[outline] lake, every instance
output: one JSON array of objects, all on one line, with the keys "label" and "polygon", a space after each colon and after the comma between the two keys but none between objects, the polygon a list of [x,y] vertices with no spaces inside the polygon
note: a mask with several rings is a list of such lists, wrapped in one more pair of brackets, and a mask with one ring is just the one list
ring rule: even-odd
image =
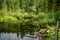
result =
[{"label": "lake", "polygon": [[23,37],[22,39],[21,34],[17,35],[17,33],[6,33],[2,32],[1,34],[0,32],[0,40],[39,40],[38,36],[37,38],[33,38],[24,36]]}]

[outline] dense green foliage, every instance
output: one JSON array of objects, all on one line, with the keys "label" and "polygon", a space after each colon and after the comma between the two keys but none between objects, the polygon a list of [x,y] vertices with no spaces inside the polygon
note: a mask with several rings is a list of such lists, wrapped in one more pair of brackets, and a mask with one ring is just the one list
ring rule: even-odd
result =
[{"label": "dense green foliage", "polygon": [[[47,28],[48,26],[48,29],[51,25],[55,25],[56,27],[56,21],[59,20],[60,20],[60,7],[59,0],[0,0],[0,32],[4,32],[2,31],[7,32],[27,32],[25,33],[29,32],[33,32],[37,30],[38,29],[39,30],[41,28]],[[36,30],[36,28],[37,28],[37,29]]]}]

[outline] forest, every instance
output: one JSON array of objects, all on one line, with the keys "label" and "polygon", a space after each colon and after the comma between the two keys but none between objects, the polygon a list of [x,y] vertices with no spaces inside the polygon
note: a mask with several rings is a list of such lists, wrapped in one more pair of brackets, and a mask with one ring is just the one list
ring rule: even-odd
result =
[{"label": "forest", "polygon": [[[45,34],[45,32],[41,35],[43,35],[47,36],[45,35],[49,36],[48,39],[49,40],[54,40],[54,38],[56,27],[57,23],[59,27],[59,23],[57,22],[60,22],[60,1],[58,0],[0,0],[0,32],[11,32],[16,33],[14,32],[19,33],[32,33],[36,31],[39,31],[40,29],[49,29],[50,30],[48,34]],[[60,29],[60,28],[57,28],[58,32],[58,36],[59,34],[58,38],[60,38],[60,33],[59,35],[60,31],[59,33]],[[49,38],[50,36],[51,38],[52,39]],[[43,31],[44,31],[45,30],[43,30]],[[46,37],[46,39],[47,39],[47,38]]]}]

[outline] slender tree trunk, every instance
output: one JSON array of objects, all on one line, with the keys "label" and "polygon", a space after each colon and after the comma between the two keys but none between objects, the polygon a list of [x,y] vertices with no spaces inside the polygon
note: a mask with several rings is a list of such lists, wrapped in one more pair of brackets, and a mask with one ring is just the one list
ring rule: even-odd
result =
[{"label": "slender tree trunk", "polygon": [[36,14],[38,14],[39,10],[38,12],[38,7],[36,7]]},{"label": "slender tree trunk", "polygon": [[58,33],[59,21],[57,21],[57,24],[55,34],[55,39],[53,40],[58,40]]}]

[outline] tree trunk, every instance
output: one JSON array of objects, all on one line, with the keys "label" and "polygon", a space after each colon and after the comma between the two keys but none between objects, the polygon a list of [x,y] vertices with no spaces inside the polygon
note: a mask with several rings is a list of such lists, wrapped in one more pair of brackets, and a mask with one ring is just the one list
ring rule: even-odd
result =
[{"label": "tree trunk", "polygon": [[57,24],[55,34],[55,40],[58,40],[58,33],[59,21],[57,21]]}]

